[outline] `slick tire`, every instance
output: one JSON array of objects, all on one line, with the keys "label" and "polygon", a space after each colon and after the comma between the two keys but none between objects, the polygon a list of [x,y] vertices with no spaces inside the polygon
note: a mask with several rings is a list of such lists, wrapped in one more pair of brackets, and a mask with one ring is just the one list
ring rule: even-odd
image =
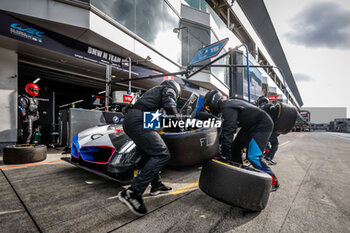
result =
[{"label": "slick tire", "polygon": [[3,153],[3,159],[4,163],[13,164],[18,164],[36,162],[44,160],[47,158],[47,147],[44,145],[30,146],[26,145],[20,146],[22,145],[16,145],[14,146],[8,146],[4,148]]},{"label": "slick tire", "polygon": [[278,114],[276,122],[274,124],[274,131],[280,134],[287,134],[292,129],[295,124],[297,117],[297,109],[293,106],[288,105],[283,103],[279,103],[276,105],[278,108]]},{"label": "slick tire", "polygon": [[199,164],[208,160],[214,157],[219,151],[219,134],[217,128],[203,128],[195,130],[176,133],[165,133],[161,135],[169,150],[171,155],[171,159],[168,163],[169,166],[178,167],[187,167]]},{"label": "slick tire", "polygon": [[202,191],[215,199],[230,205],[253,211],[259,211],[265,208],[267,204],[270,195],[272,179],[269,175],[256,169],[233,163],[223,162],[213,159],[204,164],[200,175],[199,186]]}]

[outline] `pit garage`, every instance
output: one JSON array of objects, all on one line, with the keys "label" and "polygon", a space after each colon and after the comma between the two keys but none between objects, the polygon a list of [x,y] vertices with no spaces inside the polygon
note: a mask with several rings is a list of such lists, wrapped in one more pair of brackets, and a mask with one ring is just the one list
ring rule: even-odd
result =
[{"label": "pit garage", "polygon": [[[69,120],[66,115],[75,110],[94,110],[85,112],[85,114],[92,113],[90,121],[94,121],[94,116],[99,112],[105,111],[106,81],[106,67],[91,63],[73,60],[61,60],[54,62],[48,60],[47,55],[43,57],[24,55],[20,54],[18,66],[18,96],[25,94],[25,88],[26,84],[34,82],[40,87],[40,92],[38,97],[40,118],[35,124],[34,129],[38,130],[40,134],[40,139],[39,143],[48,145],[52,147],[70,147],[70,143],[72,136],[66,126]],[[111,73],[112,78],[109,89],[109,110],[112,112],[121,112],[122,108],[132,100],[134,93],[142,92],[168,78],[160,77],[153,80],[147,80],[133,81],[131,88],[132,93],[128,93],[128,82],[115,83],[119,80],[128,78],[128,73],[113,69]],[[17,133],[19,142],[23,134],[22,120],[18,116],[18,129]],[[102,123],[97,120],[87,125],[79,125],[80,131],[84,129],[93,126],[91,124],[97,125]],[[189,83],[187,89],[198,88],[198,86]],[[184,91],[184,99],[189,92]],[[76,129],[73,134],[80,132]],[[138,77],[133,74],[132,78]]]},{"label": "pit garage", "polygon": [[[0,16],[4,24],[0,29],[0,39],[2,58],[0,62],[5,68],[2,74],[5,78],[1,81],[6,90],[2,90],[3,99],[6,111],[3,115],[2,127],[6,130],[1,139],[1,147],[16,143],[21,136],[23,131],[21,124],[21,120],[18,116],[17,104],[18,96],[25,93],[25,87],[27,83],[36,82],[40,88],[39,101],[40,121],[36,122],[40,130],[40,143],[55,145],[61,145],[59,127],[59,112],[69,108],[103,110],[105,96],[112,96],[112,91],[124,91],[128,90],[134,92],[146,90],[162,81],[163,77],[152,80],[141,80],[130,84],[126,81],[120,82],[122,80],[166,72],[156,66],[149,59],[144,59],[116,45],[111,47],[113,51],[118,50],[118,54],[99,49],[99,45],[106,44],[104,40],[91,34],[88,36],[93,37],[94,45],[87,44],[37,25],[45,26],[44,22],[37,22],[34,18],[19,19],[15,16],[0,12]],[[66,29],[67,34],[72,30]],[[108,98],[110,105],[112,100]]]},{"label": "pit garage", "polygon": [[[39,100],[39,109],[40,119],[35,124],[34,129],[38,129],[40,133],[40,143],[55,146],[65,146],[64,142],[61,141],[68,136],[62,134],[62,125],[68,122],[62,122],[62,117],[60,117],[64,112],[71,108],[82,109],[88,109],[98,111],[104,110],[106,85],[105,78],[105,71],[103,67],[99,67],[100,69],[93,68],[94,72],[90,72],[86,67],[85,72],[77,69],[73,72],[56,68],[40,66],[32,62],[30,64],[26,62],[26,56],[20,56],[20,61],[18,64],[18,95],[25,95],[25,88],[26,84],[34,82],[40,87],[40,93],[37,99]],[[110,90],[126,91],[128,87],[117,85],[112,85]],[[23,130],[21,122],[21,118],[18,118],[18,140],[23,134]],[[111,106],[116,110],[120,110],[120,105],[114,105],[110,99]],[[84,73],[89,74],[89,77],[83,76]],[[85,64],[89,67],[92,64]]]}]

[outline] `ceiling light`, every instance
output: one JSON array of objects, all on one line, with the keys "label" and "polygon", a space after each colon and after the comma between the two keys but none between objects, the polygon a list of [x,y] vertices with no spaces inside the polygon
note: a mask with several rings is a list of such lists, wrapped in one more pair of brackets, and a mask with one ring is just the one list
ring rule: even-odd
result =
[{"label": "ceiling light", "polygon": [[36,83],[40,81],[40,78],[36,78],[33,82],[34,83]]}]

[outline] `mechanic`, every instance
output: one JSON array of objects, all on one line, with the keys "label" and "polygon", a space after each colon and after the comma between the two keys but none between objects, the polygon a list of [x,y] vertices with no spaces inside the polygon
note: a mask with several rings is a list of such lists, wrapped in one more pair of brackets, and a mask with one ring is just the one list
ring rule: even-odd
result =
[{"label": "mechanic", "polygon": [[[256,102],[256,105],[263,110],[269,114],[275,124],[278,114],[278,108],[272,103],[270,103],[268,99],[264,96],[260,96]],[[264,158],[269,164],[270,165],[275,165],[276,163],[273,159],[278,149],[279,144],[278,137],[281,134],[278,134],[274,129],[269,139],[271,146],[268,154],[266,154]]]},{"label": "mechanic", "polygon": [[39,119],[39,113],[38,109],[39,101],[35,98],[38,96],[39,92],[39,86],[36,84],[32,83],[28,83],[25,88],[27,94],[20,95],[19,99],[18,108],[19,108],[21,113],[24,131],[23,134],[22,143],[29,144],[30,144],[33,132],[33,123]]},{"label": "mechanic", "polygon": [[[267,144],[273,128],[273,123],[270,116],[265,112],[257,107],[243,100],[235,99],[223,100],[222,94],[216,90],[212,90],[207,93],[204,99],[204,108],[215,115],[219,115],[221,113],[223,120],[221,139],[221,146],[222,156],[231,161],[241,163],[242,165],[242,149],[247,146],[247,158],[254,167],[267,173],[272,177],[272,191],[278,190],[279,184],[277,178],[266,163],[262,158],[263,152]],[[237,127],[241,127],[235,139],[233,140]]]},{"label": "mechanic", "polygon": [[162,108],[165,110],[168,115],[178,116],[177,106],[176,102],[181,94],[181,88],[179,84],[172,80],[167,80],[145,92],[128,113],[124,119],[123,126],[125,132],[135,143],[139,152],[141,153],[144,165],[141,171],[133,181],[129,188],[119,192],[118,196],[120,201],[127,205],[134,214],[142,216],[148,212],[143,202],[142,195],[149,184],[151,184],[151,195],[154,195],[170,191],[172,188],[167,186],[162,183],[159,175],[160,171],[167,163],[170,158],[170,153],[165,143],[156,130],[148,129],[143,129],[143,111],[156,111]]}]

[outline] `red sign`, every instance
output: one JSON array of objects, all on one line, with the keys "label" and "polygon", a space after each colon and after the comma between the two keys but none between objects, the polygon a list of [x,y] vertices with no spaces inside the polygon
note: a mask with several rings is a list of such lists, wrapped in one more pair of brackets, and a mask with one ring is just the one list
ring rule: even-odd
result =
[{"label": "red sign", "polygon": [[268,100],[271,102],[275,100],[280,96],[278,95],[273,95],[271,96],[267,96]]},{"label": "red sign", "polygon": [[164,76],[163,79],[163,81],[170,80],[174,80],[174,76]]},{"label": "red sign", "polygon": [[123,102],[131,103],[129,102],[131,102],[133,98],[132,95],[123,95]]}]

